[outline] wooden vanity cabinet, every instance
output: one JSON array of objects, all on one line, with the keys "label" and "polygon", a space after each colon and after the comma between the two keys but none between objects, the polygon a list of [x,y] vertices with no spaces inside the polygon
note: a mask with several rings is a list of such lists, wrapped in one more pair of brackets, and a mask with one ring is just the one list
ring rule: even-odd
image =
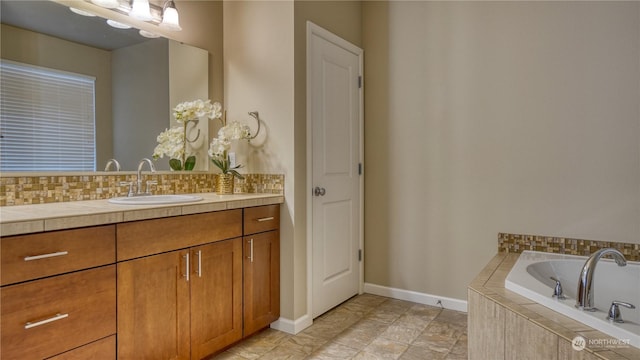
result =
[{"label": "wooden vanity cabinet", "polygon": [[116,359],[201,359],[225,348],[267,326],[279,318],[280,296],[279,205],[262,206],[58,231],[5,237],[1,239],[0,358],[75,360],[89,358]]},{"label": "wooden vanity cabinet", "polygon": [[280,257],[279,234],[279,205],[272,205],[244,209],[244,216],[244,336],[247,337],[268,326],[279,318],[280,304]]},{"label": "wooden vanity cabinet", "polygon": [[[163,219],[122,224],[125,231],[118,230],[118,250],[122,249],[123,254],[136,254],[141,257],[118,263],[118,359],[200,359],[242,339],[242,214],[242,210],[225,211]],[[152,253],[158,249],[165,250],[172,248],[170,239],[166,237],[179,219],[181,231],[173,235],[173,246],[179,248],[186,244],[203,243],[194,246],[158,254]],[[231,239],[221,239],[222,235],[236,237]],[[141,248],[152,249],[148,255]],[[136,239],[128,238],[135,233]],[[125,237],[120,244],[121,236]]]},{"label": "wooden vanity cabinet", "polygon": [[[95,343],[110,337],[115,338],[116,328],[116,275],[115,256],[115,227],[111,225],[6,237],[1,238],[2,258],[2,288],[0,292],[0,330],[1,336],[0,359],[41,359],[56,356],[73,359],[75,355],[93,351]],[[100,358],[115,358],[115,340],[100,346]]]}]

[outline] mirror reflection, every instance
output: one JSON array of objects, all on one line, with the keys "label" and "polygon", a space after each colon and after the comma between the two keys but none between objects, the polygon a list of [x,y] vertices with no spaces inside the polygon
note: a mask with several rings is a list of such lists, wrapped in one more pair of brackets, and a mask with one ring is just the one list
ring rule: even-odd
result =
[{"label": "mirror reflection", "polygon": [[[66,6],[50,1],[2,1],[0,3],[2,59],[52,69],[83,75],[95,78],[95,163],[92,170],[102,170],[109,159],[115,158],[122,164],[122,170],[133,170],[142,158],[151,156],[156,145],[156,136],[170,126],[172,119],[172,107],[179,102],[201,98],[208,99],[208,52],[163,38],[150,39],[140,36],[137,29],[119,29],[110,27],[103,18],[82,16],[71,12]],[[206,156],[201,156],[196,170],[207,170],[208,164]],[[156,165],[159,170],[169,170],[168,162],[159,160]],[[207,123],[201,121],[202,133],[208,134]],[[208,139],[203,139],[202,143],[206,146]],[[45,170],[34,167],[33,171]]]}]

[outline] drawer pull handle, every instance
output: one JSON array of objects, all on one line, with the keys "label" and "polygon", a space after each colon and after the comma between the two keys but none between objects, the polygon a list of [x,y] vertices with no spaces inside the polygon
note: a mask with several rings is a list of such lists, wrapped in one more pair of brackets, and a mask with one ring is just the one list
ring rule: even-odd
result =
[{"label": "drawer pull handle", "polygon": [[36,322],[27,322],[24,326],[25,329],[29,329],[32,328],[52,322],[60,320],[68,317],[70,315],[68,314],[63,314],[57,313],[56,315],[50,318]]},{"label": "drawer pull handle", "polygon": [[68,255],[68,251],[60,251],[62,252],[58,252],[46,254],[32,256],[28,256],[24,257],[24,261],[30,261],[48,258],[61,256]]},{"label": "drawer pull handle", "polygon": [[258,222],[262,222],[274,220],[274,217],[272,216],[270,217],[261,218],[257,219]]}]

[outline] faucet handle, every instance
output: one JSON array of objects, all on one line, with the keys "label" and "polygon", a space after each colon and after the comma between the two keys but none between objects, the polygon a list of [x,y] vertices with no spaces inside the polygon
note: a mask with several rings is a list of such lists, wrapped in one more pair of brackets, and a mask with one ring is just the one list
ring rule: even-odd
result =
[{"label": "faucet handle", "polygon": [[133,188],[134,182],[130,181],[128,182],[126,181],[122,181],[118,184],[121,186],[128,186],[129,188],[127,196],[130,197],[132,197],[134,194]]},{"label": "faucet handle", "polygon": [[614,300],[612,303],[610,308],[608,312],[607,320],[609,320],[618,323],[623,323],[624,321],[622,318],[621,313],[619,309],[619,306],[623,306],[628,308],[631,309],[635,309],[635,306],[632,304],[620,301]]},{"label": "faucet handle", "polygon": [[553,293],[552,297],[562,300],[566,299],[567,298],[563,295],[563,291],[561,283],[559,280],[553,277],[550,277],[550,279],[556,282],[554,289],[554,293]]},{"label": "faucet handle", "polygon": [[157,185],[158,183],[158,181],[156,180],[147,180],[146,183],[145,193],[148,194],[150,194],[150,185]]}]

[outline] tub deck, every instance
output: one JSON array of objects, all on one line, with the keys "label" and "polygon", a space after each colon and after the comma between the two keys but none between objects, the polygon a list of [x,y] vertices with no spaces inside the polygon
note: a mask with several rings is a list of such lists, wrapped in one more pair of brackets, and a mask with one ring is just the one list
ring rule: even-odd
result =
[{"label": "tub deck", "polygon": [[[570,343],[577,336],[581,336],[587,340],[592,339],[609,339],[616,341],[610,336],[532,301],[505,288],[505,280],[518,258],[520,254],[503,252],[496,255],[475,278],[469,285],[468,289],[490,300],[554,334]],[[640,359],[640,349],[631,346],[611,348],[605,346],[591,345],[587,342],[586,348],[580,352],[574,351],[569,355],[568,359],[601,359],[618,360],[622,359],[635,360]],[[470,347],[469,352],[470,357],[473,350]],[[472,333],[471,327],[468,334]],[[469,326],[473,326],[470,321]]]}]

